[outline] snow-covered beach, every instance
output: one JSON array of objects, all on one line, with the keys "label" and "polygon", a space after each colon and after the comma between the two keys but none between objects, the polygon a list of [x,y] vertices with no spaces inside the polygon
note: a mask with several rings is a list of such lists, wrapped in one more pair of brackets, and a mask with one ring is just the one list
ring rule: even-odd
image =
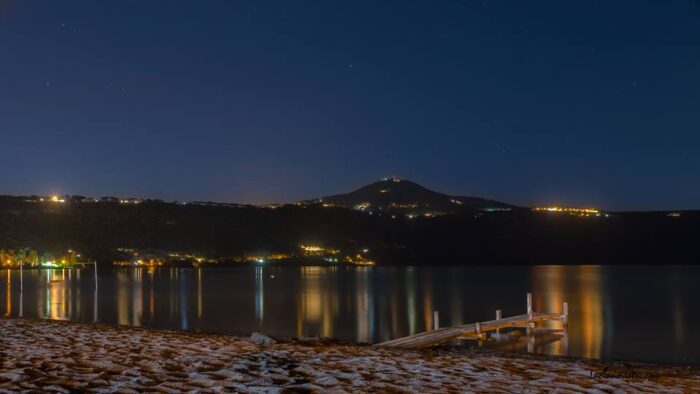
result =
[{"label": "snow-covered beach", "polygon": [[700,370],[688,367],[622,363],[607,363],[593,360],[558,358],[520,354],[481,352],[443,348],[418,351],[387,349],[363,345],[343,344],[327,340],[272,341],[263,336],[249,338],[54,321],[1,318],[0,323],[0,392],[35,391],[73,392],[78,391],[113,392],[419,392],[605,392],[700,392]]}]

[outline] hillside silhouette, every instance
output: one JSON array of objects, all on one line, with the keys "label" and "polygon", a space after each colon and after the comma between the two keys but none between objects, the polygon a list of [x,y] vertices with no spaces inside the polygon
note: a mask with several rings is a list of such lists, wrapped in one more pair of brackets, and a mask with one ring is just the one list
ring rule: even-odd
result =
[{"label": "hillside silhouette", "polygon": [[0,250],[29,248],[58,254],[72,248],[101,263],[112,263],[118,247],[163,252],[190,252],[217,259],[256,254],[298,252],[301,244],[313,244],[345,251],[368,250],[368,257],[382,265],[571,264],[700,264],[700,212],[610,212],[603,215],[582,217],[561,213],[538,212],[483,198],[451,196],[432,191],[410,181],[383,180],[348,193],[298,203],[265,207],[223,203],[171,203],[155,200],[71,197],[44,199],[38,197],[0,196]]},{"label": "hillside silhouette", "polygon": [[349,193],[326,196],[319,199],[307,201],[306,203],[315,203],[374,212],[380,212],[421,215],[426,213],[441,214],[464,213],[472,213],[487,210],[492,210],[516,208],[509,204],[493,200],[478,197],[462,196],[451,196],[428,189],[414,182],[397,178],[385,178]]}]

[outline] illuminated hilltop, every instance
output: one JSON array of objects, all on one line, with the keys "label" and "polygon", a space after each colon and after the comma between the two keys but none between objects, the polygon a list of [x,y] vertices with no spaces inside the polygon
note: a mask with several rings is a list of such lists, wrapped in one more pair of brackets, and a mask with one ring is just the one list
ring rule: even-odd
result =
[{"label": "illuminated hilltop", "polygon": [[353,209],[370,213],[378,213],[401,214],[409,217],[426,216],[436,216],[453,213],[470,213],[490,211],[508,211],[516,207],[502,202],[477,197],[461,196],[453,196],[433,191],[411,181],[394,177],[385,178],[349,193],[328,196],[313,200],[308,200],[300,203],[306,205],[321,205],[325,207],[340,207]]}]

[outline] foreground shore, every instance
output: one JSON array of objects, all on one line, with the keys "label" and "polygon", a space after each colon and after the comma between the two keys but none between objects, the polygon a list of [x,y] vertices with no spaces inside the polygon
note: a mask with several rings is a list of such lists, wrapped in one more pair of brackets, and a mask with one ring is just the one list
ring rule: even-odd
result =
[{"label": "foreground shore", "polygon": [[621,391],[672,392],[697,392],[700,388],[700,369],[639,364],[606,363],[590,360],[545,357],[520,354],[470,352],[463,349],[438,349],[419,351],[385,349],[362,345],[349,345],[317,340],[274,342],[265,337],[246,338],[53,321],[1,318],[0,323],[0,392],[35,391],[73,392],[78,391],[111,392],[298,392],[513,392],[612,392]]}]

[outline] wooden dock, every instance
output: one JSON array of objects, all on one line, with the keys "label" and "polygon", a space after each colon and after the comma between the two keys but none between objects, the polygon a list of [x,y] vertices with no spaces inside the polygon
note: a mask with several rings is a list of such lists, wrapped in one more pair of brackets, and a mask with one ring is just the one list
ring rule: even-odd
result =
[{"label": "wooden dock", "polygon": [[532,307],[532,296],[530,292],[527,295],[527,313],[520,315],[505,318],[501,318],[501,310],[496,310],[496,320],[480,322],[452,327],[439,328],[438,317],[436,312],[434,319],[434,329],[429,331],[377,344],[376,346],[403,348],[424,348],[457,339],[461,339],[465,338],[482,340],[487,338],[489,332],[495,331],[497,332],[501,329],[516,327],[525,327],[529,329],[534,328],[537,322],[548,321],[560,321],[566,326],[568,319],[568,306],[566,302],[563,305],[562,313],[538,312],[533,312]]}]

